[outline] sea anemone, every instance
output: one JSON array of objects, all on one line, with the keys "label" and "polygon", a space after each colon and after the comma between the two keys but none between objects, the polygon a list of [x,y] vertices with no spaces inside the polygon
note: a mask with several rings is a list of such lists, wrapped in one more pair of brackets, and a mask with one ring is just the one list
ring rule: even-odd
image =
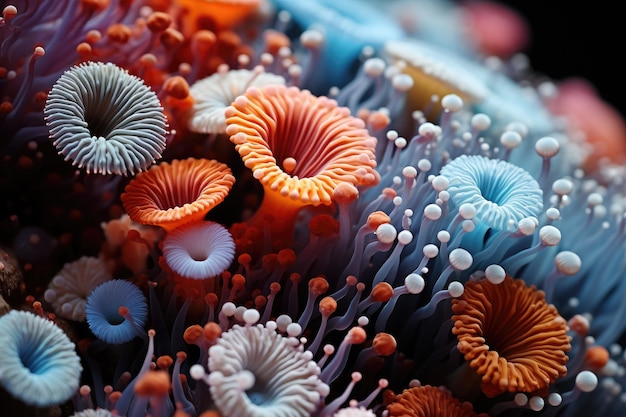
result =
[{"label": "sea anemone", "polygon": [[479,414],[473,411],[472,403],[467,402],[463,402],[456,398],[444,387],[438,387],[427,385],[405,389],[402,393],[395,396],[392,401],[387,407],[388,417],[486,417],[486,414]]},{"label": "sea anemone", "polygon": [[356,186],[365,187],[378,183],[378,176],[374,169],[376,165],[374,150],[377,140],[370,136],[362,121],[351,116],[347,108],[337,107],[336,101],[323,97],[316,97],[308,91],[286,86],[271,86],[259,89],[251,87],[226,110],[227,133],[247,166],[264,187],[263,203],[249,223],[262,225],[267,215],[273,215],[277,221],[272,230],[274,239],[291,241],[290,228],[298,211],[304,206],[331,205],[334,188],[344,181]]},{"label": "sea anemone", "polygon": [[130,74],[125,70],[111,63],[87,62],[74,67],[63,74],[57,81],[48,95],[44,113],[53,143],[65,160],[72,160],[73,165],[86,169],[87,173],[129,175],[145,170],[159,158],[166,145],[167,123],[163,110],[155,93],[139,78]]},{"label": "sea anemone", "polygon": [[[389,40],[385,45],[385,52],[393,61],[402,61],[409,65],[403,70],[414,79],[413,87],[409,92],[408,109],[423,109],[429,113],[433,107],[432,98],[452,94],[458,95],[476,111],[498,116],[498,126],[503,127],[512,122],[524,123],[537,134],[545,133],[556,129],[555,120],[542,104],[539,93],[535,91],[523,91],[519,85],[504,74],[491,70],[475,59],[442,49],[416,39]],[[442,110],[437,105],[436,110]]]},{"label": "sea anemone", "polygon": [[332,417],[374,417],[377,415],[374,412],[363,407],[354,407],[350,407],[342,408],[335,413]]},{"label": "sea anemone", "polygon": [[567,373],[567,353],[570,349],[570,339],[567,333],[567,323],[559,314],[555,307],[545,301],[544,294],[533,286],[527,287],[524,281],[507,276],[501,284],[493,284],[487,279],[471,280],[465,284],[465,291],[461,296],[452,300],[452,304],[454,327],[452,331],[458,338],[458,349],[465,357],[469,364],[481,377],[481,389],[487,396],[492,397],[505,392],[547,393],[549,385]]},{"label": "sea anemone", "polygon": [[440,173],[450,181],[447,190],[451,199],[458,207],[467,203],[473,205],[476,210],[475,218],[487,226],[499,230],[506,230],[512,226],[516,226],[519,221],[524,218],[538,215],[543,207],[543,193],[537,182],[525,170],[505,161],[492,159],[476,155],[461,155],[443,167]]},{"label": "sea anemone", "polygon": [[204,26],[211,29],[220,30],[224,30],[232,27],[239,23],[247,16],[260,6],[262,2],[258,0],[177,0],[173,3],[182,8],[185,21],[184,27],[187,29],[198,29]]},{"label": "sea anemone", "polygon": [[78,389],[82,367],[74,345],[60,328],[50,321],[25,311],[13,310],[0,318],[0,385],[12,395],[25,403],[41,407],[61,404],[71,398]]},{"label": "sea anemone", "polygon": [[113,344],[119,344],[130,340],[137,336],[146,336],[143,328],[148,318],[148,307],[146,298],[138,287],[129,281],[116,279],[101,284],[93,290],[87,299],[87,303],[85,308],[86,320],[92,333],[101,340]]},{"label": "sea anemone", "polygon": [[192,279],[203,279],[215,277],[227,269],[233,261],[235,253],[235,245],[231,235],[226,228],[214,222],[208,221],[201,221],[183,225],[168,233],[163,240],[162,249],[165,262],[169,268],[179,276]]},{"label": "sea anemone", "polygon": [[122,203],[131,219],[139,223],[160,226],[168,232],[183,224],[202,220],[208,212],[225,198],[235,181],[230,169],[226,165],[214,160],[188,158],[181,160],[174,160],[170,162],[163,162],[150,168],[147,172],[138,174],[126,187],[124,192],[121,196]]},{"label": "sea anemone", "polygon": [[191,109],[188,124],[189,129],[194,132],[205,133],[225,133],[226,127],[225,109],[240,95],[244,93],[249,87],[260,87],[268,85],[285,85],[285,79],[281,76],[264,72],[260,70],[252,70],[242,69],[216,73],[193,84],[190,90],[194,103]]},{"label": "sea anemone", "polygon": [[85,309],[86,299],[93,289],[103,282],[111,280],[112,276],[108,270],[104,262],[98,258],[84,256],[79,259],[70,263],[66,263],[62,269],[52,278],[44,295],[45,300],[51,303],[56,314],[65,318],[78,321],[84,321],[85,317]]},{"label": "sea anemone", "polygon": [[401,27],[393,20],[388,18],[384,13],[369,2],[362,2],[355,8],[350,4],[328,0],[320,0],[304,2],[295,2],[287,0],[273,0],[279,9],[288,12],[288,16],[301,28],[305,31],[318,31],[323,39],[320,46],[319,56],[315,57],[314,68],[326,64],[333,65],[324,71],[324,77],[312,72],[307,84],[309,88],[317,94],[326,94],[330,87],[344,85],[349,79],[350,69],[354,65],[365,48],[381,48],[385,41],[404,38],[404,34]]},{"label": "sea anemone", "polygon": [[259,316],[257,310],[247,310],[244,314],[245,326],[236,325],[221,335],[216,344],[209,349],[208,376],[212,396],[221,413],[233,417],[259,416],[296,417],[308,417],[320,407],[322,397],[328,394],[328,388],[318,377],[320,370],[316,363],[312,361],[312,353],[299,350],[297,339],[282,336],[276,332],[276,323],[270,321],[265,325],[254,325]]},{"label": "sea anemone", "polygon": [[[38,413],[105,417],[330,416],[467,415],[621,415],[626,399],[626,358],[624,351],[625,314],[626,168],[584,158],[582,133],[619,138],[622,130],[592,96],[576,95],[574,110],[566,89],[532,72],[522,53],[507,59],[477,55],[463,20],[466,5],[450,0],[236,0],[234,16],[221,11],[227,0],[14,0],[0,15],[0,186],[6,199],[0,204],[0,243],[11,245],[16,256],[0,260],[0,293],[11,292],[0,312],[29,307],[76,339],[84,372],[71,400]],[[91,294],[56,305],[66,284],[57,271],[83,256],[101,259],[117,277],[91,289]],[[110,115],[136,109],[127,87],[149,92],[154,116],[133,112],[126,117],[147,134],[124,128],[123,139],[136,138],[139,144],[108,140],[100,130],[125,121]],[[33,410],[39,391],[24,386],[15,400],[4,386],[4,370],[0,370],[0,396]],[[104,98],[86,104],[83,97],[98,86]],[[621,148],[595,153],[619,162]],[[86,296],[85,323],[62,318],[78,318]],[[573,113],[586,123],[570,129]],[[79,158],[96,157],[91,165]],[[257,85],[267,76],[271,85]]]},{"label": "sea anemone", "polygon": [[79,412],[77,412],[71,415],[71,417],[114,417],[117,415],[105,409],[100,408],[96,409],[91,409],[83,410]]}]

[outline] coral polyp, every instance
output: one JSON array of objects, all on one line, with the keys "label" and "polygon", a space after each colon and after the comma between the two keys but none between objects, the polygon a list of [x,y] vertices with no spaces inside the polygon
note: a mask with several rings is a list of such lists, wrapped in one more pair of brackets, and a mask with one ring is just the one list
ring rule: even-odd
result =
[{"label": "coral polyp", "polygon": [[89,62],[71,69],[59,78],[48,95],[44,113],[53,143],[64,157],[79,168],[84,168],[88,173],[130,175],[145,170],[160,157],[166,145],[167,122],[156,94],[147,87],[141,79],[130,75],[124,70],[110,63],[106,64]]}]

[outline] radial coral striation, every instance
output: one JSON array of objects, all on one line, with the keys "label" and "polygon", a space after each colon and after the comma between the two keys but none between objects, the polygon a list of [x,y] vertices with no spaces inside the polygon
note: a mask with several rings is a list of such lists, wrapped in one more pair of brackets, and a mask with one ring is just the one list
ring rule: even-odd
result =
[{"label": "radial coral striation", "polygon": [[322,397],[328,393],[328,388],[319,378],[320,369],[312,360],[312,353],[299,350],[297,339],[283,336],[277,333],[275,323],[271,322],[266,325],[236,325],[222,335],[215,346],[209,349],[209,379],[212,395],[221,413],[234,417],[258,416],[295,417],[308,417],[320,408]]},{"label": "radial coral striation", "polygon": [[207,133],[225,133],[226,127],[225,109],[240,95],[244,93],[249,87],[259,87],[269,85],[285,85],[285,79],[281,76],[264,72],[260,70],[252,70],[242,69],[219,72],[196,82],[192,85],[190,90],[194,103],[189,113],[188,127],[192,132]]},{"label": "radial coral striation", "polygon": [[453,331],[458,340],[458,348],[470,365],[481,377],[481,389],[487,396],[492,397],[505,392],[547,393],[548,387],[558,378],[566,374],[567,353],[570,349],[570,338],[567,334],[567,323],[559,314],[555,307],[546,302],[543,292],[526,286],[524,281],[507,276],[501,284],[494,284],[486,280],[469,281],[465,286],[465,292],[459,297],[452,300],[452,305],[454,326]]},{"label": "radial coral striation", "polygon": [[53,323],[29,312],[13,310],[0,318],[0,386],[25,403],[41,407],[61,404],[71,398],[78,388],[82,367],[74,345],[60,328]]},{"label": "radial coral striation", "polygon": [[472,403],[467,402],[463,402],[456,398],[444,387],[436,387],[427,385],[405,389],[402,393],[394,397],[391,403],[387,407],[389,417],[486,417],[486,414],[479,414],[473,411]]},{"label": "radial coral striation", "polygon": [[85,168],[88,173],[126,175],[130,175],[145,170],[160,157],[166,145],[167,123],[163,110],[155,93],[139,78],[130,74],[125,70],[111,63],[88,62],[72,68],[64,73],[57,81],[48,95],[44,113],[51,137],[60,154],[80,168]]},{"label": "radial coral striation", "polygon": [[139,223],[159,226],[169,231],[183,224],[201,220],[215,206],[223,201],[235,181],[230,169],[226,165],[214,160],[187,158],[187,159],[161,163],[152,167],[146,172],[138,174],[126,187],[121,197],[123,205],[131,219]]},{"label": "radial coral striation", "polygon": [[[225,0],[15,0],[0,16],[0,130],[3,166],[0,240],[16,253],[0,260],[0,293],[8,298],[0,312],[32,307],[39,316],[10,313],[0,319],[0,393],[28,407],[64,403],[41,413],[81,416],[278,416],[469,415],[486,410],[491,415],[622,415],[625,398],[624,320],[615,320],[626,314],[624,270],[626,170],[598,161],[601,173],[578,171],[580,138],[542,105],[568,99],[566,90],[537,82],[522,56],[506,61],[449,48],[459,41],[458,7],[446,1],[236,0],[232,6]],[[103,260],[121,279],[99,283],[101,270],[90,267],[68,279],[55,275],[67,261],[86,255]],[[79,388],[74,346],[58,336],[51,320],[78,338],[86,385]],[[580,117],[619,132],[588,106]],[[389,385],[404,388],[413,387],[396,396],[378,394]],[[87,292],[86,322],[78,324]],[[413,377],[447,387],[420,386]],[[128,183],[119,206],[117,186]],[[65,363],[56,356],[61,350],[73,359]],[[234,15],[223,14],[221,6],[235,9]],[[45,367],[47,379],[32,373]],[[220,225],[237,221],[229,231]]]},{"label": "radial coral striation", "polygon": [[476,210],[476,216],[485,225],[501,230],[507,230],[511,223],[515,225],[524,218],[538,215],[543,207],[543,193],[537,182],[525,170],[505,161],[474,155],[462,155],[442,167],[441,174],[449,179],[449,185],[447,189],[453,202],[459,206],[465,203],[472,204]]},{"label": "radial coral striation", "polygon": [[335,101],[324,97],[316,97],[308,91],[286,86],[271,86],[262,88],[250,88],[226,110],[227,133],[246,165],[263,185],[265,193],[262,205],[255,217],[261,220],[268,214],[284,218],[284,223],[289,223],[301,207],[309,205],[330,205],[333,200],[333,191],[343,181],[363,188],[376,184],[379,178],[376,171],[375,148],[377,140],[368,133],[362,120],[352,117],[347,108],[339,107]]},{"label": "radial coral striation", "polygon": [[184,278],[197,279],[213,278],[228,269],[234,258],[235,252],[235,244],[228,230],[215,222],[201,221],[180,226],[166,235],[162,245],[163,255],[166,264],[173,272]]},{"label": "radial coral striation", "polygon": [[137,286],[128,281],[117,279],[102,283],[92,291],[88,298],[85,309],[86,319],[90,329],[96,337],[108,343],[115,344],[124,343],[140,335],[144,335],[143,326],[148,320],[148,307],[146,298]]},{"label": "radial coral striation", "polygon": [[78,321],[84,321],[85,317],[85,309],[86,299],[93,289],[102,283],[111,280],[112,276],[108,270],[106,264],[98,258],[84,256],[73,262],[65,264],[63,268],[56,274],[50,282],[44,296],[45,300],[51,303],[56,314],[62,317]]}]

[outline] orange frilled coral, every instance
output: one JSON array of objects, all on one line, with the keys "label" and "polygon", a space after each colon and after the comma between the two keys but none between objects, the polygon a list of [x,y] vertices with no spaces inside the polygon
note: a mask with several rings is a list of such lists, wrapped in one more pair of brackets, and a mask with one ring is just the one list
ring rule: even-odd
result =
[{"label": "orange frilled coral", "polygon": [[203,220],[206,214],[226,197],[235,181],[230,169],[226,165],[214,160],[189,158],[184,160],[175,160],[152,166],[149,170],[138,174],[126,187],[124,192],[121,196],[122,203],[126,211],[132,220],[138,223],[159,226],[168,231],[187,223]]},{"label": "orange frilled coral", "polygon": [[[305,206],[331,205],[333,201],[333,192],[340,183],[348,183],[358,187],[365,187],[377,184],[379,177],[375,170],[375,151],[376,139],[369,134],[362,120],[351,116],[347,108],[339,107],[337,102],[326,97],[316,97],[307,90],[277,85],[260,88],[249,88],[244,95],[237,97],[232,105],[226,109],[227,133],[247,166],[264,187],[263,203],[250,222],[262,227],[265,218],[269,213],[283,225],[292,224],[298,211]],[[290,240],[289,229],[279,230],[276,223],[272,229],[273,236]]]},{"label": "orange frilled coral", "polygon": [[501,284],[494,284],[486,280],[467,281],[463,295],[452,300],[452,304],[454,327],[452,331],[458,338],[458,349],[481,378],[481,389],[489,398],[505,392],[519,392],[547,394],[548,386],[558,378],[566,374],[567,353],[571,348],[567,324],[553,305],[547,303],[543,292],[537,290],[534,286],[526,287],[524,281],[507,276]]},{"label": "orange frilled coral", "polygon": [[387,405],[388,417],[486,417],[486,414],[479,414],[474,411],[471,403],[467,402],[463,402],[456,398],[447,390],[443,387],[436,387],[427,385],[407,389],[397,396],[391,395],[390,404]]},{"label": "orange frilled coral", "polygon": [[208,27],[212,29],[227,29],[232,27],[239,23],[258,8],[262,4],[262,0],[175,0],[174,3],[182,9],[182,14],[184,18],[185,27],[192,28],[204,28]]}]

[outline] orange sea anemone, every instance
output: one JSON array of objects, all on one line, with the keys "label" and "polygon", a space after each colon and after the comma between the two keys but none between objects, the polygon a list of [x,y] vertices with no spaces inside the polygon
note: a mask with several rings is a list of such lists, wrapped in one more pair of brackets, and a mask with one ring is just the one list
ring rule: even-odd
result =
[{"label": "orange sea anemone", "polygon": [[132,220],[138,223],[160,226],[168,232],[181,225],[196,221],[203,220],[206,214],[226,197],[235,181],[230,169],[226,165],[214,160],[189,158],[184,160],[174,160],[153,166],[146,172],[138,174],[126,187],[124,192],[121,196],[122,203],[126,211]]},{"label": "orange sea anemone", "polygon": [[547,394],[548,386],[558,378],[566,374],[567,353],[571,348],[567,325],[554,306],[547,303],[543,292],[537,290],[534,286],[526,287],[524,281],[507,276],[501,284],[493,284],[486,280],[469,281],[465,285],[465,290],[462,296],[452,300],[452,304],[454,327],[452,331],[458,338],[458,349],[481,378],[481,389],[489,398],[505,392],[519,392]]},{"label": "orange sea anemone", "polygon": [[261,0],[176,0],[175,2],[182,10],[185,24],[182,26],[194,29],[206,28],[222,30],[230,28],[239,23],[260,6]]},{"label": "orange sea anemone", "polygon": [[[265,194],[261,207],[250,222],[262,222],[269,213],[283,225],[293,224],[296,213],[304,206],[330,205],[333,200],[333,191],[342,182],[364,187],[376,184],[378,180],[376,170],[375,151],[376,139],[369,135],[362,120],[351,116],[347,108],[339,107],[335,101],[325,97],[316,97],[307,90],[276,85],[262,88],[250,88],[226,110],[227,133],[246,165],[263,185]],[[291,239],[288,230],[279,230],[277,224],[272,229],[273,236]]]},{"label": "orange sea anemone", "polygon": [[387,407],[389,417],[394,417],[398,416],[407,417],[482,417],[487,415],[475,413],[470,402],[463,402],[456,398],[447,390],[443,387],[437,387],[425,385],[404,390],[402,393],[394,397],[392,401]]}]

